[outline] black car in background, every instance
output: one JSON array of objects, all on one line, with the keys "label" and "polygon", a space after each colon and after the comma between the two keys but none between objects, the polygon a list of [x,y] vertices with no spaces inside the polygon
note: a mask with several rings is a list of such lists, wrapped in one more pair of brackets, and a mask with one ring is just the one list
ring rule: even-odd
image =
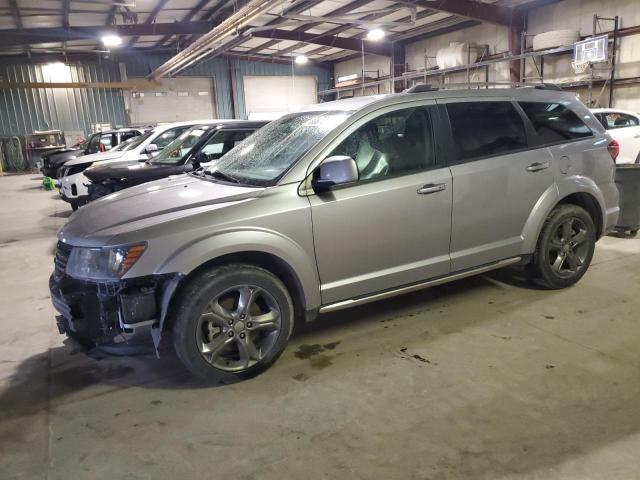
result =
[{"label": "black car in background", "polygon": [[103,165],[95,165],[86,169],[83,174],[91,181],[88,187],[90,201],[120,190],[137,185],[170,176],[189,172],[216,161],[229,151],[237,144],[267,123],[263,121],[219,120],[209,123],[205,123],[194,127],[182,134],[161,151],[157,156],[150,160],[142,161],[111,162]]},{"label": "black car in background", "polygon": [[78,148],[68,148],[46,153],[41,156],[42,162],[41,172],[46,176],[54,178],[58,178],[59,169],[69,160],[76,157],[110,150],[120,144],[145,132],[145,128],[123,128],[120,129],[95,133],[89,137],[89,139],[79,145]]}]

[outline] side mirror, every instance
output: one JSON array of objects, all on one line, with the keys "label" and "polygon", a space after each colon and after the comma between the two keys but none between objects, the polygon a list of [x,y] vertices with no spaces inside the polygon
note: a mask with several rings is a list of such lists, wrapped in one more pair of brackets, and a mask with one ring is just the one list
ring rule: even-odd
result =
[{"label": "side mirror", "polygon": [[145,148],[145,153],[150,154],[151,154],[155,153],[159,151],[159,149],[157,145],[152,143],[152,144],[147,145]]},{"label": "side mirror", "polygon": [[320,166],[314,171],[311,183],[312,188],[316,194],[326,193],[337,186],[353,183],[358,181],[359,177],[357,166],[353,158],[346,156],[333,156],[324,160]]},{"label": "side mirror", "polygon": [[200,151],[193,156],[191,164],[192,163],[195,169],[200,167],[202,163],[207,163],[208,159],[206,154],[204,152]]},{"label": "side mirror", "polygon": [[194,171],[195,170],[194,165],[190,163],[186,163],[183,168],[183,170],[185,173],[189,173]]}]

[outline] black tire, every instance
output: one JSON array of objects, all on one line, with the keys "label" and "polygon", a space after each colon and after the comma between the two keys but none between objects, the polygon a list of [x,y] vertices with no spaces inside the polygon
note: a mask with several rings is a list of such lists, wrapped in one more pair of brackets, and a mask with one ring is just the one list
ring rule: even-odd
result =
[{"label": "black tire", "polygon": [[[591,216],[581,207],[570,204],[563,204],[556,207],[550,214],[545,222],[539,237],[530,268],[534,281],[549,289],[557,289],[566,288],[578,282],[586,272],[591,262],[595,248],[596,236],[596,230]],[[568,239],[563,238],[558,234],[567,224],[574,227]],[[573,248],[571,238],[577,238],[578,233],[584,234],[584,241]],[[567,261],[567,269],[562,268]]]},{"label": "black tire", "polygon": [[[174,312],[172,328],[174,348],[179,358],[190,372],[204,379],[227,383],[250,378],[260,373],[273,364],[285,349],[292,332],[294,321],[294,308],[292,299],[285,285],[275,276],[265,269],[249,265],[233,264],[207,270],[189,281],[182,290],[172,310]],[[270,344],[263,354],[260,346],[259,353],[263,356],[253,364],[231,371],[213,364],[216,360],[218,364],[226,362],[224,356],[218,352],[219,357],[207,359],[201,349],[202,335],[209,335],[209,342],[226,339],[226,334],[235,335],[234,342],[240,343],[246,333],[246,341],[253,335],[265,333],[248,330],[251,325],[251,318],[258,318],[248,313],[245,321],[236,316],[234,326],[224,326],[228,330],[211,333],[210,329],[213,322],[206,325],[207,331],[203,333],[202,317],[205,310],[209,309],[216,299],[237,288],[246,287],[264,293],[279,311],[279,330],[272,332],[265,332]],[[232,343],[228,348],[232,353],[236,347],[240,356],[240,347]],[[235,329],[244,322],[247,325],[247,331]],[[241,310],[238,305],[232,310]],[[258,300],[265,302],[259,295]],[[237,360],[242,363],[242,357]]]},{"label": "black tire", "polygon": [[76,202],[71,202],[73,203],[70,203],[72,210],[74,211],[78,210],[79,206]]}]

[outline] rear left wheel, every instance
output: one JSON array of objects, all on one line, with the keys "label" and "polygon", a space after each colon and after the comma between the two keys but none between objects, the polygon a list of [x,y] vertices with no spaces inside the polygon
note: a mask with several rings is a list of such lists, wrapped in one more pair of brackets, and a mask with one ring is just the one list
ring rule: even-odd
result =
[{"label": "rear left wheel", "polygon": [[174,347],[180,359],[191,372],[201,377],[226,382],[249,378],[263,371],[277,359],[287,345],[293,326],[293,302],[284,284],[275,276],[262,268],[246,265],[230,265],[209,270],[192,280],[181,294],[173,327]]},{"label": "rear left wheel", "polygon": [[592,217],[582,208],[575,205],[564,204],[557,207],[551,213],[547,219],[541,232],[531,266],[536,280],[548,288],[554,289],[565,288],[574,284],[582,278],[589,266],[595,249],[596,232]]}]

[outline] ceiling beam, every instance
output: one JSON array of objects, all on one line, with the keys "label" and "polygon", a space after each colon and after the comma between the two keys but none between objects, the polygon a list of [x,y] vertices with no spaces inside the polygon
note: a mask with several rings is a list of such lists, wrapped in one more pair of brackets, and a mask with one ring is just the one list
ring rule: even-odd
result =
[{"label": "ceiling beam", "polygon": [[23,30],[24,28],[20,14],[19,9],[17,5],[17,0],[9,0],[9,6],[11,14],[14,20],[14,22],[18,30]]},{"label": "ceiling beam", "polygon": [[389,44],[385,42],[380,43],[364,41],[357,39],[325,35],[312,34],[300,31],[293,31],[277,29],[254,32],[253,37],[272,38],[278,39],[278,41],[287,40],[309,43],[359,52],[364,48],[364,52],[379,55],[390,56],[391,52],[391,48]]},{"label": "ceiling beam", "polygon": [[71,0],[63,0],[63,27],[67,29],[70,25],[69,21],[70,13],[70,8]]},{"label": "ceiling beam", "polygon": [[[457,17],[450,17],[423,26],[414,28],[407,32],[404,32],[391,38],[396,48],[400,46],[403,48],[408,43],[438,36],[467,28],[481,24],[481,22]],[[356,58],[360,55],[352,54],[336,53],[323,58],[319,61],[336,63]]]},{"label": "ceiling beam", "polygon": [[509,27],[513,25],[514,21],[514,16],[520,17],[519,13],[514,9],[493,3],[486,3],[470,0],[415,0],[411,2],[417,6],[430,9],[485,22]]},{"label": "ceiling beam", "polygon": [[[66,29],[58,28],[32,28],[20,30],[0,30],[0,46],[4,47],[9,46],[49,43],[79,40],[90,40],[95,41],[99,39],[101,33],[100,28],[93,27],[70,27]],[[123,37],[132,36],[136,37],[148,35],[178,35],[201,34],[210,31],[212,24],[207,21],[191,22],[114,25],[109,28],[109,30]]]},{"label": "ceiling beam", "polygon": [[[212,25],[218,25],[227,17],[234,14],[237,10],[245,6],[249,0],[241,0],[239,1],[233,0],[218,1],[205,13],[201,16],[200,20],[206,20],[210,21]],[[183,36],[177,36],[172,43],[177,47],[182,48],[194,42],[200,35],[190,35],[185,41]],[[179,45],[182,40],[183,45]]]},{"label": "ceiling beam", "polygon": [[[424,10],[417,13],[415,20],[420,20],[438,13],[438,12],[431,10]],[[341,26],[324,33],[327,34],[336,35],[351,28],[351,26]],[[304,45],[302,44],[297,44],[277,52],[277,54],[282,55],[286,54],[289,51],[294,51]],[[307,52],[308,56],[316,55],[329,49],[329,47],[323,47]],[[407,16],[397,20],[397,22],[407,22],[412,21],[412,16]],[[368,15],[362,18],[369,20],[374,20],[380,17],[380,15]],[[359,35],[353,38],[360,38]]]},{"label": "ceiling beam", "polygon": [[104,23],[108,26],[115,24],[115,19],[118,7],[116,5],[112,5],[109,10],[106,22]]},{"label": "ceiling beam", "polygon": [[[327,15],[339,15],[347,13],[357,9],[371,2],[371,0],[357,0],[327,13]],[[271,40],[249,51],[250,54],[256,54],[265,49],[267,49],[280,43],[280,40]],[[322,22],[317,22],[313,23],[308,23],[294,29],[293,31],[299,32],[303,32],[322,24]],[[277,28],[277,21],[274,20],[268,24],[274,24]],[[291,11],[286,13],[292,13]]]},{"label": "ceiling beam", "polygon": [[[153,9],[144,22],[144,25],[149,25],[155,22],[156,17],[168,1],[169,0],[159,0]],[[128,47],[131,48],[139,38],[138,36],[134,36],[128,43]]]},{"label": "ceiling beam", "polygon": [[[192,20],[195,16],[198,13],[206,7],[206,5],[212,0],[200,0],[198,4],[194,7],[182,18],[181,22],[188,22]],[[155,47],[160,47],[171,38],[171,35],[166,35],[156,43]]]}]

